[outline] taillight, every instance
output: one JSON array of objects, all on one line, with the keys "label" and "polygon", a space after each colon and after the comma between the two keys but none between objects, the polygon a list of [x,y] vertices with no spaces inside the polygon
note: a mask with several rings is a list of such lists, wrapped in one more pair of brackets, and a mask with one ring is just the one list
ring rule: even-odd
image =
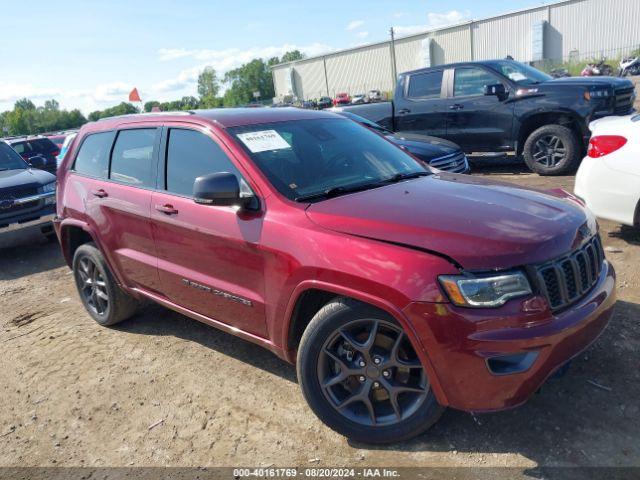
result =
[{"label": "taillight", "polygon": [[60,150],[54,150],[53,152],[52,150],[52,154],[55,158],[56,157],[60,154]]},{"label": "taillight", "polygon": [[600,158],[616,151],[623,147],[627,142],[627,138],[616,135],[602,135],[593,137],[592,137],[589,143],[588,151],[587,153],[590,158]]}]

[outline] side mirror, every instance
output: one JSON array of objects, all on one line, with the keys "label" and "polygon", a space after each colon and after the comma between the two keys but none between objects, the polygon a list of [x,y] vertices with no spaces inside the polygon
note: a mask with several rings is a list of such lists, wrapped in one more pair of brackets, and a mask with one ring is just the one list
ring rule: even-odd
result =
[{"label": "side mirror", "polygon": [[193,190],[193,197],[195,202],[200,204],[220,206],[238,206],[242,208],[248,208],[255,204],[256,196],[241,194],[240,183],[233,173],[223,172],[205,175],[195,179]]},{"label": "side mirror", "polygon": [[500,83],[496,84],[490,85],[484,85],[484,96],[496,96],[500,98],[505,98],[507,94],[506,89],[504,85]]},{"label": "side mirror", "polygon": [[27,163],[32,167],[34,168],[41,169],[45,167],[47,162],[45,158],[41,156],[37,155],[28,159]]}]

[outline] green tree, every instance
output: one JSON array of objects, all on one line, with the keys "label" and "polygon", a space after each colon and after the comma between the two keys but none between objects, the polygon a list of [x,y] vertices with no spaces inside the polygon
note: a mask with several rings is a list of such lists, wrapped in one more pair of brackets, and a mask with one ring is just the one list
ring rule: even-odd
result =
[{"label": "green tree", "polygon": [[132,114],[139,113],[139,109],[130,103],[126,102],[121,102],[120,104],[113,107],[108,108],[104,110],[91,112],[88,117],[90,121],[95,121],[103,118],[122,115]]},{"label": "green tree", "polygon": [[46,110],[53,111],[59,111],[59,103],[54,99],[49,100],[45,101],[44,105],[44,109]]},{"label": "green tree", "polygon": [[195,108],[201,107],[202,108],[216,108],[221,102],[217,96],[220,88],[216,72],[212,67],[206,67],[200,74],[198,77],[198,82],[197,91],[200,98],[198,104]]},{"label": "green tree", "polygon": [[294,51],[289,51],[284,53],[279,63],[283,63],[300,60],[304,59],[307,56],[298,50],[292,50]]},{"label": "green tree", "polygon": [[260,98],[272,98],[274,95],[274,86],[270,68],[264,60],[260,59],[255,59],[238,68],[230,71],[225,75],[225,80],[229,85],[229,89],[225,92],[224,101],[224,106],[231,106],[245,104],[253,100],[253,92],[260,92]]},{"label": "green tree", "polygon": [[14,109],[15,110],[21,109],[22,110],[35,110],[36,108],[35,104],[30,100],[26,98],[23,98],[15,102]]},{"label": "green tree", "polygon": [[154,107],[158,107],[160,106],[160,102],[158,101],[149,101],[144,104],[144,112],[148,112],[147,113],[151,112]]},{"label": "green tree", "polygon": [[219,90],[219,85],[217,75],[215,70],[211,67],[207,67],[198,75],[198,82],[197,91],[200,98],[207,97],[217,97]]}]

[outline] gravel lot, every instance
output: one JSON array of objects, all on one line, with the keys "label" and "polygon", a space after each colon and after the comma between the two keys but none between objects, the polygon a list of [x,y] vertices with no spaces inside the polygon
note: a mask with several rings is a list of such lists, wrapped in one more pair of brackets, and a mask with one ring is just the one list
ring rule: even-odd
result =
[{"label": "gravel lot", "polygon": [[[99,327],[85,314],[57,245],[44,242],[38,235],[14,234],[0,238],[0,466],[306,466],[512,466],[511,479],[539,466],[640,466],[640,325],[640,233],[605,221],[600,223],[607,255],[617,269],[619,282],[618,301],[614,319],[599,341],[574,361],[568,375],[551,381],[525,405],[515,410],[476,416],[450,409],[430,432],[407,443],[375,448],[347,441],[320,423],[305,404],[296,381],[294,368],[261,348],[157,306],[147,307],[135,318],[111,329]],[[573,188],[573,177],[543,178],[526,172],[520,165],[495,162],[476,165],[475,174],[542,188]]]}]

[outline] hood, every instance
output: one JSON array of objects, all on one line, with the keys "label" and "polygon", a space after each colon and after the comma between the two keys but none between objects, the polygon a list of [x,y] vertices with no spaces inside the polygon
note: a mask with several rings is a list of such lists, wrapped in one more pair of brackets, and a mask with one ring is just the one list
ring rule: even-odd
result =
[{"label": "hood", "polygon": [[577,248],[585,237],[597,230],[595,219],[568,195],[558,192],[552,194],[502,183],[487,181],[464,175],[441,173],[311,204],[306,211],[311,221],[324,228],[339,232],[434,252],[452,259],[465,269],[478,271],[511,268],[528,264],[537,264],[559,256]]},{"label": "hood", "polygon": [[18,169],[14,170],[0,171],[0,192],[7,193],[11,193],[12,189],[36,188],[49,183],[56,181],[56,177],[46,171],[33,169]]},{"label": "hood", "polygon": [[424,160],[430,160],[439,157],[455,153],[461,150],[457,144],[440,138],[425,135],[415,134],[396,133],[387,136],[387,138],[396,144],[404,147],[410,152]]},{"label": "hood", "polygon": [[570,77],[553,79],[535,86],[533,87],[558,86],[579,86],[587,88],[597,86],[609,86],[617,89],[620,88],[629,88],[633,87],[632,81],[625,79],[614,77],[594,76],[592,77]]}]

